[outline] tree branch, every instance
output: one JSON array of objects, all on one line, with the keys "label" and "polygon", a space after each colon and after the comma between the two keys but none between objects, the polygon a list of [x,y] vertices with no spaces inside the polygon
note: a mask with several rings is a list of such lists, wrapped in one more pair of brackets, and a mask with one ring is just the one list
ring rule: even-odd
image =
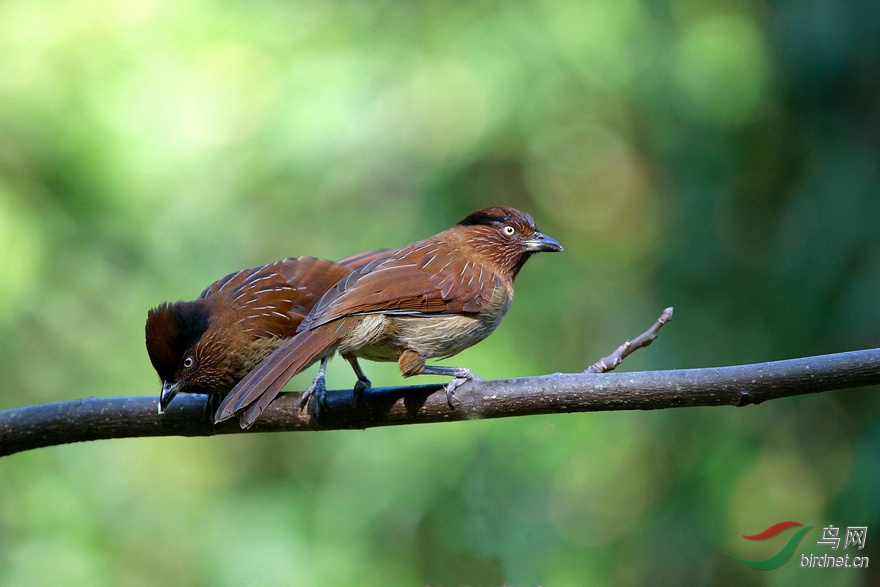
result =
[{"label": "tree branch", "polygon": [[206,396],[181,394],[163,415],[156,412],[156,396],[85,399],[0,411],[0,456],[46,446],[99,439],[156,436],[207,436],[217,434],[310,430],[359,429],[381,426],[528,415],[615,410],[640,410],[696,406],[745,406],[779,398],[875,384],[880,384],[880,348],[805,358],[730,367],[626,373],[601,373],[557,374],[516,379],[469,382],[455,390],[461,404],[450,410],[442,385],[378,388],[366,392],[362,406],[351,406],[351,390],[327,392],[328,408],[320,422],[298,409],[301,393],[286,393],[271,404],[250,430],[242,431],[234,420],[214,427],[210,417],[217,404]]}]

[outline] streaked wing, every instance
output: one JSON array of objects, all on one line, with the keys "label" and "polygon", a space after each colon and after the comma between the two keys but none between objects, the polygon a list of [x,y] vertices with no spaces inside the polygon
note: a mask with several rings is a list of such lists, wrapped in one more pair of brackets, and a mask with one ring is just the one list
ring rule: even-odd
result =
[{"label": "streaked wing", "polygon": [[339,264],[347,266],[352,270],[357,270],[367,265],[380,259],[386,259],[395,251],[387,249],[380,249],[378,250],[373,250],[353,255],[337,261]]},{"label": "streaked wing", "polygon": [[261,267],[244,270],[227,276],[213,284],[201,294],[201,298],[218,296],[224,298],[225,302],[221,307],[227,308],[237,316],[236,322],[246,332],[252,331],[259,336],[278,337],[292,336],[301,322],[324,292],[350,273],[350,269],[343,265],[326,260],[309,257],[284,259]]},{"label": "streaked wing", "polygon": [[435,237],[415,243],[397,251],[387,259],[379,259],[354,272],[327,292],[303,323],[299,330],[314,328],[345,316],[369,313],[477,313],[489,301],[496,287],[501,285],[499,278],[481,266],[464,260],[460,254],[449,254],[449,246]]}]

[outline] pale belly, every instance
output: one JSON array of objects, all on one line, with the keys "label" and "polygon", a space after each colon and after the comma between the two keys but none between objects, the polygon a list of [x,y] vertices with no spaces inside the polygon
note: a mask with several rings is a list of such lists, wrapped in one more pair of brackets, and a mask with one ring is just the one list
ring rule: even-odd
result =
[{"label": "pale belly", "polygon": [[364,359],[376,361],[397,361],[402,351],[408,349],[413,350],[426,359],[450,357],[483,340],[494,331],[508,311],[512,300],[508,299],[497,305],[497,310],[493,312],[484,312],[478,315],[423,315],[419,316],[374,314],[363,316],[356,327],[344,337],[337,349],[342,355],[352,354]]}]

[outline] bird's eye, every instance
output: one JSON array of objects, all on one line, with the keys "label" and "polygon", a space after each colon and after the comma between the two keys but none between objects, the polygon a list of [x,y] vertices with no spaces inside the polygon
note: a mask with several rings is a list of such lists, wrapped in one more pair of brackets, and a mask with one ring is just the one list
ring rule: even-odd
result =
[{"label": "bird's eye", "polygon": [[188,356],[184,359],[183,364],[184,369],[188,369],[192,367],[194,363],[194,360],[192,356]]},{"label": "bird's eye", "polygon": [[514,235],[516,231],[514,227],[510,225],[505,225],[502,229],[503,233],[508,236],[512,236]]}]

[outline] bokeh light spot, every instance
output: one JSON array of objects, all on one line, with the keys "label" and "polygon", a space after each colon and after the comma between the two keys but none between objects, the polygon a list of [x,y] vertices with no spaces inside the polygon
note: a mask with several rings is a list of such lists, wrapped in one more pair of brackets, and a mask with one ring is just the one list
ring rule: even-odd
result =
[{"label": "bokeh light spot", "polygon": [[737,16],[715,16],[700,20],[687,27],[674,50],[673,72],[683,99],[680,107],[684,115],[709,123],[722,126],[742,121],[753,117],[765,98],[771,65],[767,47],[761,33],[751,20]]}]

